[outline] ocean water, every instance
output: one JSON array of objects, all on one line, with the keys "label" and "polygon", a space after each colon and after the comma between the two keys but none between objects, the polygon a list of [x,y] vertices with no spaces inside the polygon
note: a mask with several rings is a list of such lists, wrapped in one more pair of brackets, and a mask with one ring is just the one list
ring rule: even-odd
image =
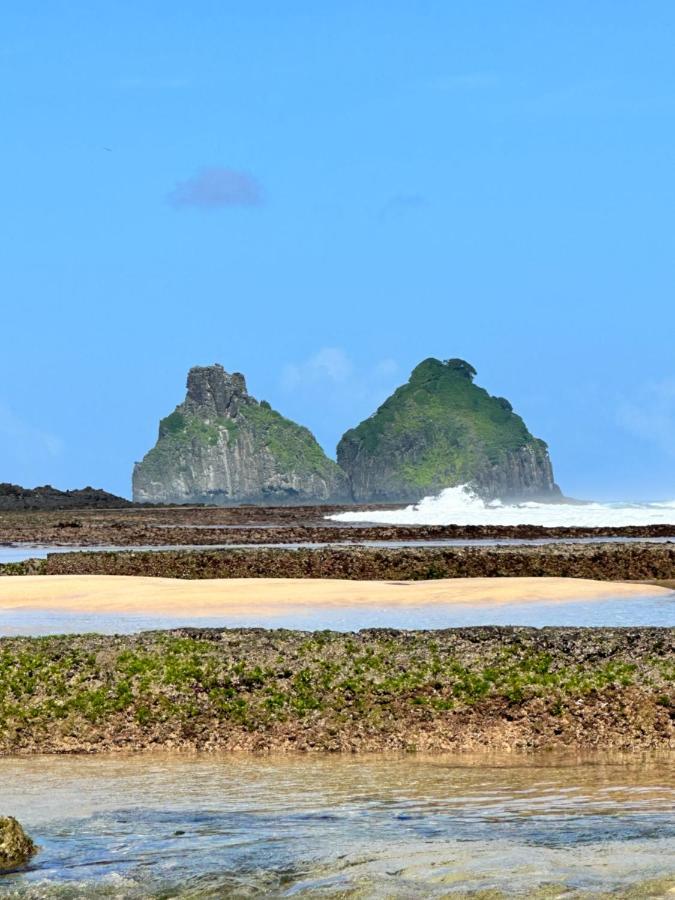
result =
[{"label": "ocean water", "polygon": [[656,757],[623,758],[350,756],[276,757],[146,755],[142,756],[0,759],[0,798],[3,812],[17,816],[42,848],[26,872],[0,876],[0,896],[27,898],[241,898],[262,897],[334,898],[585,897],[669,897],[675,885],[675,785],[668,759]]},{"label": "ocean water", "polygon": [[325,517],[337,522],[352,522],[394,525],[534,525],[554,527],[575,526],[581,527],[638,526],[657,524],[675,524],[675,501],[652,503],[559,503],[551,504],[531,502],[504,504],[500,501],[486,503],[465,486],[446,489],[437,496],[424,498],[420,503],[397,510],[359,512],[353,511],[335,514]]}]

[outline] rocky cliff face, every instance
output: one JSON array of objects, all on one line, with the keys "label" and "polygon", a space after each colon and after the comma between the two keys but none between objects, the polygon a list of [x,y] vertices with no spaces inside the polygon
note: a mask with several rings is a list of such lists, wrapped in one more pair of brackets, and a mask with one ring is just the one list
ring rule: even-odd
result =
[{"label": "rocky cliff face", "polygon": [[409,382],[401,387],[368,419],[344,435],[338,446],[338,462],[347,474],[354,500],[364,502],[414,502],[449,487],[468,484],[484,499],[553,499],[561,494],[555,483],[546,443],[533,437],[506,399],[493,397],[472,382],[476,371],[462,360],[427,359],[413,370]]},{"label": "rocky cliff face", "polygon": [[248,394],[244,376],[238,373],[229,374],[219,365],[192,368],[188,374],[186,399],[174,412],[160,422],[158,442],[135,468],[133,475],[134,501],[173,503],[203,502],[224,505],[239,503],[269,504],[314,503],[345,499],[348,491],[345,478],[338,466],[327,457],[309,430],[283,417],[265,402],[259,402]]}]

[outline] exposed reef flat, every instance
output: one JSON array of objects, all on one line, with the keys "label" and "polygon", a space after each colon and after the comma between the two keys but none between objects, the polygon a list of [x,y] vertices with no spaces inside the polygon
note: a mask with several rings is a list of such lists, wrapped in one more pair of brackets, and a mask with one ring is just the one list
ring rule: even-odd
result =
[{"label": "exposed reef flat", "polygon": [[634,752],[675,747],[673,696],[675,629],[496,628],[488,627],[426,632],[370,630],[357,633],[269,631],[258,629],[185,629],[120,637],[91,636],[0,639],[0,752],[6,754],[85,752],[168,748],[267,751],[360,751],[404,750],[434,751],[577,749],[599,748]]},{"label": "exposed reef flat", "polygon": [[556,577],[610,581],[675,581],[675,543],[655,544],[637,542],[628,544],[565,544],[423,548],[331,547],[293,550],[280,548],[208,549],[139,551],[92,551],[53,553],[43,560],[33,560],[0,566],[0,575],[127,575],[181,578],[320,578],[366,580],[425,580],[443,578],[507,577],[511,578]]},{"label": "exposed reef flat", "polygon": [[550,527],[526,525],[510,526],[479,525],[461,526],[454,525],[432,526],[347,525],[325,520],[326,515],[348,509],[368,510],[374,507],[363,505],[356,507],[337,506],[216,508],[212,507],[152,507],[105,510],[31,511],[0,512],[0,543],[24,542],[59,545],[96,546],[157,546],[169,544],[257,544],[306,542],[323,543],[371,541],[486,540],[535,540],[593,538],[672,537],[675,544],[675,524],[615,527]]}]

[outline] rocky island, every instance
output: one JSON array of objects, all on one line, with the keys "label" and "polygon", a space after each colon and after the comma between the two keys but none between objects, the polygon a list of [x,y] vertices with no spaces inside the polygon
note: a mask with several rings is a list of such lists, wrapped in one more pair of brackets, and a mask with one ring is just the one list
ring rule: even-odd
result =
[{"label": "rocky island", "polygon": [[133,501],[143,503],[203,503],[223,506],[241,504],[278,505],[352,502],[365,503],[414,502],[453,486],[468,485],[484,499],[557,499],[562,495],[555,481],[546,443],[534,437],[506,399],[492,396],[473,382],[476,372],[470,364],[460,359],[440,360],[429,358],[415,367],[410,378],[373,415],[345,433],[337,447],[337,465],[324,452],[309,430],[286,418],[248,393],[242,373],[228,374],[221,365],[192,368],[188,375],[186,400],[160,422],[158,442],[135,467],[133,477]]},{"label": "rocky island", "polygon": [[417,502],[424,496],[437,494],[445,488],[468,484],[484,499],[557,499],[561,492],[555,482],[546,443],[532,435],[506,399],[492,396],[473,381],[477,371],[462,359],[441,360],[430,358],[420,363],[413,371],[408,382],[396,390],[373,415],[343,436],[337,448],[337,461],[347,475],[353,499],[358,502]]},{"label": "rocky island", "polygon": [[348,499],[346,479],[336,463],[328,458],[310,431],[277,413],[266,401],[259,402],[248,393],[244,376],[240,373],[228,374],[220,364],[207,367],[193,367],[188,374],[186,400],[160,422],[158,442],[135,467],[133,475],[133,497],[136,502],[169,503],[252,504],[281,505],[289,503],[316,503]]}]

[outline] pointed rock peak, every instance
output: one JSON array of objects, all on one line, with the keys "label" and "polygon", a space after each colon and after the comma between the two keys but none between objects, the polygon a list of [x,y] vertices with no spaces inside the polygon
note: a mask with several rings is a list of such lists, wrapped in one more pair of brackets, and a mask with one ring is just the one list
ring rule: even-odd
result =
[{"label": "pointed rock peak", "polygon": [[471,364],[459,358],[452,358],[444,361],[444,366],[460,376],[472,381],[476,377],[477,372]]},{"label": "pointed rock peak", "polygon": [[426,358],[412,370],[410,381],[425,381],[431,378],[449,374],[451,373],[472,382],[477,373],[473,366],[469,363],[459,358],[454,358],[443,361],[435,358]]},{"label": "pointed rock peak", "polygon": [[244,503],[282,504],[336,502],[350,498],[345,477],[334,461],[329,459],[308,429],[284,417],[265,401],[259,402],[248,394],[244,377],[241,373],[228,373],[220,364],[193,368],[188,372],[186,398],[171,414],[161,420],[157,443],[133,469],[133,496],[146,502],[235,504]]},{"label": "pointed rock peak", "polygon": [[244,375],[240,373],[228,373],[220,363],[210,366],[190,368],[187,379],[187,391],[186,404],[190,409],[210,412],[219,416],[225,416],[232,413],[233,401],[237,401],[249,399]]}]

